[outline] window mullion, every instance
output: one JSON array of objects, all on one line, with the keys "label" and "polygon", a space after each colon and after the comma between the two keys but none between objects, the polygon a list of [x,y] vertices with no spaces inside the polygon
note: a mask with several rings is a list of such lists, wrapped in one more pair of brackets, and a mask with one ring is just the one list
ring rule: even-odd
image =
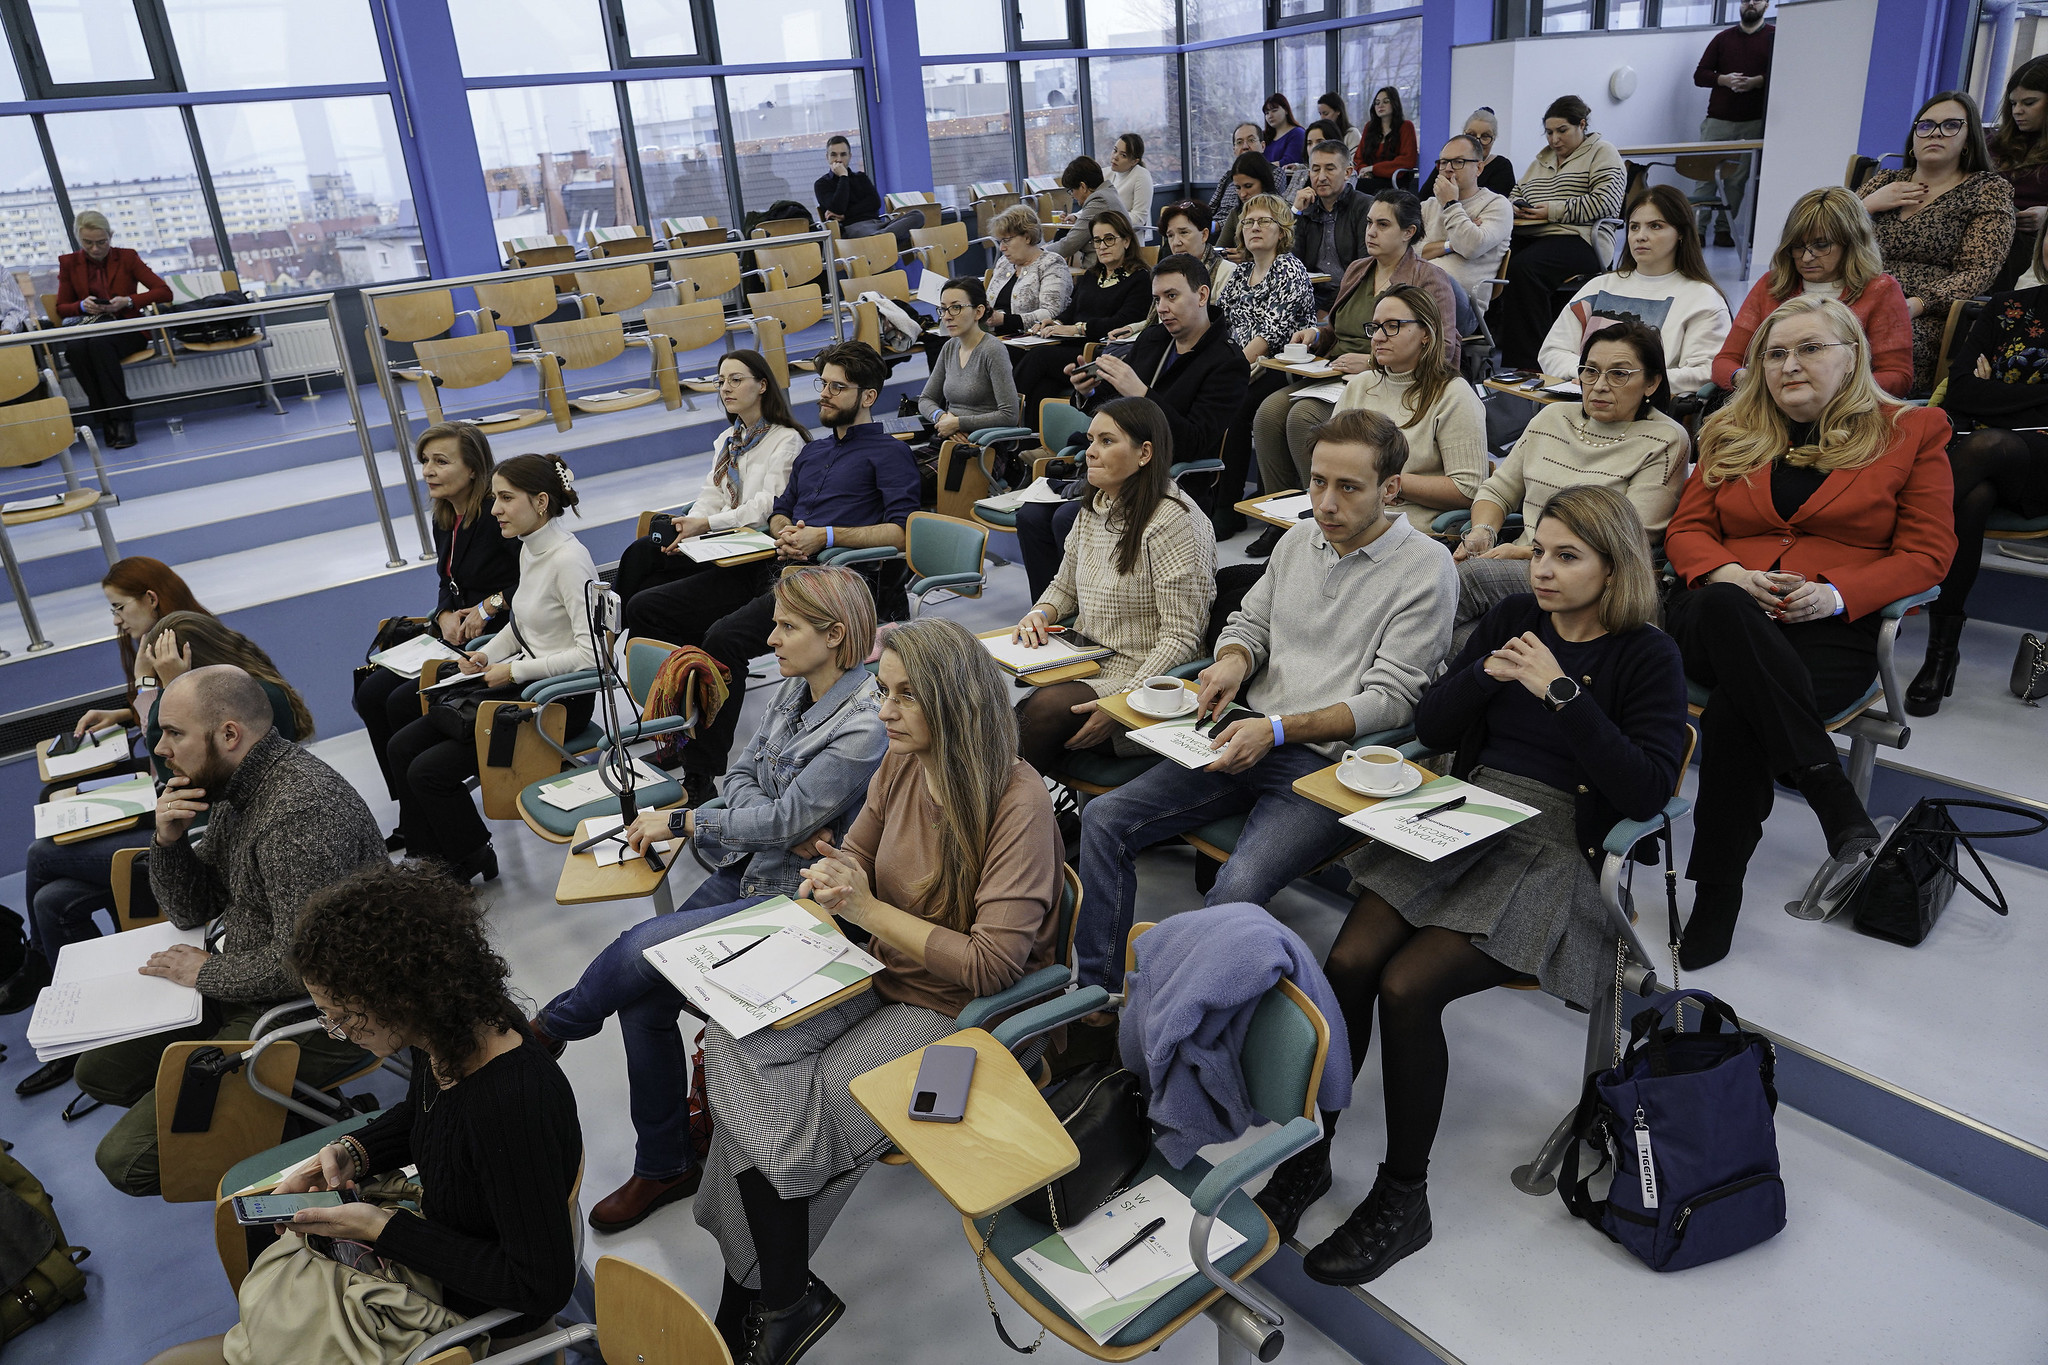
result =
[{"label": "window mullion", "polygon": [[186,105],[178,107],[187,136],[194,173],[215,234],[218,269],[225,270],[237,269],[232,244],[202,143],[193,106]]}]

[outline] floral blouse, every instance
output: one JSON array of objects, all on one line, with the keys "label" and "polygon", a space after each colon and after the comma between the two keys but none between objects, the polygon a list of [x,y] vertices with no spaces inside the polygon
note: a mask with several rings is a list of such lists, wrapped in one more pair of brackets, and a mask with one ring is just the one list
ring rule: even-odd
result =
[{"label": "floral blouse", "polygon": [[[2048,422],[2048,286],[1994,295],[1951,357],[1945,408],[1978,424],[1999,427],[2034,426]],[[1984,357],[1992,371],[1989,378],[1976,377],[1977,358]]]},{"label": "floral blouse", "polygon": [[1226,313],[1232,344],[1242,349],[1256,337],[1265,338],[1269,353],[1277,353],[1288,344],[1294,334],[1315,325],[1314,295],[1307,267],[1290,252],[1282,252],[1260,282],[1252,284],[1255,267],[1248,262],[1234,270],[1213,301]]},{"label": "floral blouse", "polygon": [[993,304],[1014,277],[1015,285],[1000,331],[1006,334],[1056,318],[1072,296],[1074,278],[1069,262],[1056,252],[1041,248],[1038,257],[1020,270],[1005,256],[998,260],[989,278],[986,295]]}]

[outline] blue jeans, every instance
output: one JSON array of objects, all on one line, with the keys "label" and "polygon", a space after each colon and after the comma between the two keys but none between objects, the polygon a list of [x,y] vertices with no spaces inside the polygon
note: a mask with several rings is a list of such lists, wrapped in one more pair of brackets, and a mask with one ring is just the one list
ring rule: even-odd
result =
[{"label": "blue jeans", "polygon": [[652,1180],[672,1180],[689,1172],[695,1164],[689,1141],[688,1061],[678,1020],[687,1003],[684,996],[642,956],[645,949],[720,920],[767,897],[743,897],[739,869],[724,869],[711,875],[680,908],[627,929],[595,958],[574,987],[555,998],[540,1014],[542,1026],[551,1037],[565,1042],[588,1038],[600,1031],[606,1018],[617,1014],[627,1057],[631,1118],[637,1134],[634,1174]]},{"label": "blue jeans", "polygon": [[93,920],[94,911],[112,908],[111,871],[114,854],[122,848],[143,847],[153,839],[153,828],[146,826],[119,834],[107,835],[73,844],[59,845],[47,839],[34,840],[27,852],[26,897],[30,910],[30,947],[54,964],[61,946],[101,936]]},{"label": "blue jeans", "polygon": [[1079,870],[1085,893],[1074,944],[1080,984],[1122,989],[1125,945],[1135,914],[1137,856],[1143,849],[1234,814],[1249,812],[1242,835],[1204,902],[1210,905],[1247,902],[1263,906],[1283,887],[1343,849],[1353,837],[1332,811],[1292,793],[1293,781],[1328,765],[1329,760],[1308,747],[1288,743],[1236,775],[1184,768],[1170,760],[1083,807]]}]

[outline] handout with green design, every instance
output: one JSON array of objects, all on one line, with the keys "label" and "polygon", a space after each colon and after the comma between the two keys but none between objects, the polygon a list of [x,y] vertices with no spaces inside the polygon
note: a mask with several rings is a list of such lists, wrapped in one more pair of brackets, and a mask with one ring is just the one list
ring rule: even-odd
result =
[{"label": "handout with green design", "polygon": [[[1454,777],[1442,777],[1428,783],[1401,798],[1385,800],[1342,818],[1343,824],[1386,845],[1432,862],[1539,814],[1538,809]],[[1465,804],[1421,818],[1416,818],[1462,796]]]},{"label": "handout with green design", "polygon": [[761,1006],[750,1005],[705,979],[705,972],[741,949],[790,927],[824,938],[844,939],[836,923],[820,921],[788,897],[778,896],[699,929],[643,950],[643,956],[705,1015],[739,1039],[883,970],[880,962],[850,942],[842,954],[784,994]]}]

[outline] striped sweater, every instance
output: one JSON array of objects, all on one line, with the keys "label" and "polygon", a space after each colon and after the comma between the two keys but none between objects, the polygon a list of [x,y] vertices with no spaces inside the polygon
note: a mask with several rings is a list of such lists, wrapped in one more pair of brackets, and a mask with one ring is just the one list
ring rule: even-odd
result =
[{"label": "striped sweater", "polygon": [[1595,233],[1598,220],[1619,218],[1622,209],[1626,172],[1617,150],[1597,133],[1589,132],[1575,149],[1560,162],[1548,146],[1538,154],[1515,187],[1512,198],[1551,208],[1551,223],[1517,230],[1540,236],[1574,233],[1589,243],[1606,259],[1611,255],[1611,232]]}]

